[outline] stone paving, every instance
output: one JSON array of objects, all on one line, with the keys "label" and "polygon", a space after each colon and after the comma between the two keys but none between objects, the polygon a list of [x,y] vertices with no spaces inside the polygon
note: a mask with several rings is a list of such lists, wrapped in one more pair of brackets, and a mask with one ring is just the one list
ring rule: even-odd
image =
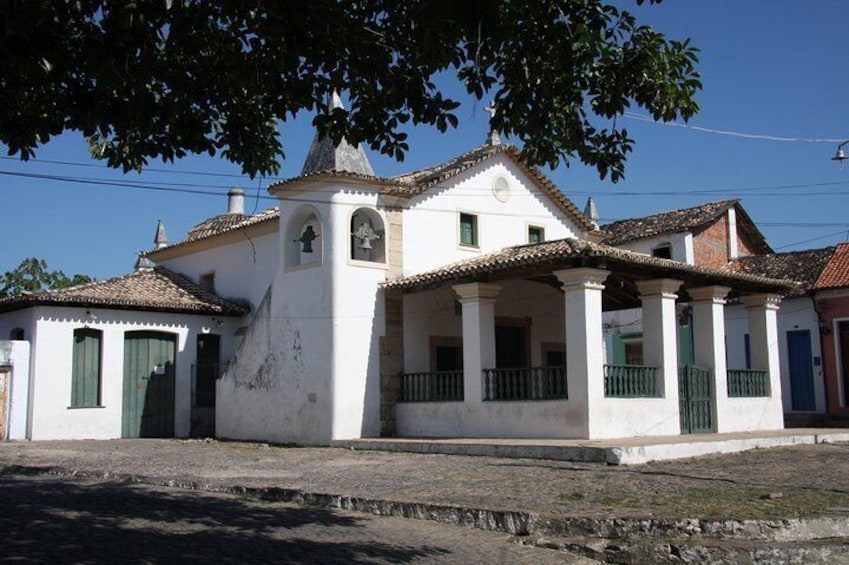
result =
[{"label": "stone paving", "polygon": [[849,516],[849,446],[840,444],[804,445],[626,467],[553,461],[376,452],[334,448],[291,448],[249,443],[181,440],[118,440],[110,441],[26,442],[0,443],[0,466],[55,467],[98,475],[134,475],[165,484],[193,484],[197,487],[226,487],[235,485],[258,488],[277,487],[315,493],[336,494],[373,499],[531,512],[545,515],[593,518],[779,518],[822,515]]},{"label": "stone paving", "polygon": [[277,503],[260,503],[228,495],[61,477],[4,474],[0,474],[0,529],[0,561],[28,563],[202,563],[373,564],[406,563],[450,564],[455,563],[523,564],[578,563],[587,561],[564,553],[513,543],[506,534],[465,529],[432,522],[379,517],[333,509],[308,507]]},{"label": "stone paving", "polygon": [[[304,522],[335,520],[338,512],[375,525],[374,533],[361,532],[379,548],[376,555],[360,554],[370,543],[357,547],[357,529],[340,532],[305,529],[306,545],[351,535],[352,553],[340,546],[339,562],[521,562],[524,548],[503,549],[506,537],[488,539],[465,536],[506,535],[407,519],[410,529],[389,525],[384,535],[367,514],[347,514],[337,508],[358,510],[377,515],[415,517],[517,534],[513,541],[554,549],[538,560],[556,557],[563,562],[663,563],[696,562],[729,563],[849,563],[849,446],[842,444],[804,445],[626,467],[558,461],[378,452],[335,448],[298,448],[249,443],[183,440],[0,442],[0,483],[14,487],[0,491],[0,507],[7,508],[10,491],[24,510],[14,510],[4,529],[19,533],[0,542],[0,557],[5,544],[32,538],[38,561],[52,561],[51,555],[39,555],[38,532],[58,512],[66,519],[93,520],[97,533],[134,519],[118,492],[131,491],[129,501],[147,492],[157,499],[191,500],[195,496],[201,506],[223,499],[235,516],[276,508]],[[25,533],[12,529],[15,513],[28,512],[42,502],[24,497],[27,481],[42,481],[57,492],[80,492],[78,498],[31,518]],[[172,530],[190,535],[207,512],[174,519],[159,502],[145,519],[162,515],[165,521],[140,537],[171,540]],[[234,537],[222,512],[197,539],[214,538],[219,529],[240,548],[254,544],[242,530]],[[76,510],[87,486],[76,485],[87,480],[109,501],[92,510]],[[491,547],[478,557],[460,558],[462,538]],[[292,541],[287,535],[263,533],[258,545],[264,551]],[[427,549],[429,536],[440,539],[445,554]],[[426,533],[430,525],[452,529],[453,533]],[[68,547],[75,548],[71,526],[65,534]],[[410,542],[396,553],[391,540]],[[307,553],[289,562],[310,563]],[[112,504],[122,509],[109,519]],[[280,505],[280,501],[300,502],[299,506]],[[201,550],[205,544],[199,543],[186,551]],[[111,561],[111,554],[95,562]],[[236,502],[260,505],[239,507]]]}]

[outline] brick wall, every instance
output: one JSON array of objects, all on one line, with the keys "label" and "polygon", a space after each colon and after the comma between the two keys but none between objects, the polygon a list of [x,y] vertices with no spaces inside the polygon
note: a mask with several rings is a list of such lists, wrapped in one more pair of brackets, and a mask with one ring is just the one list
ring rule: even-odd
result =
[{"label": "brick wall", "polygon": [[709,267],[720,267],[726,264],[729,260],[728,249],[728,214],[724,214],[703,230],[694,234],[693,243],[695,265]]}]

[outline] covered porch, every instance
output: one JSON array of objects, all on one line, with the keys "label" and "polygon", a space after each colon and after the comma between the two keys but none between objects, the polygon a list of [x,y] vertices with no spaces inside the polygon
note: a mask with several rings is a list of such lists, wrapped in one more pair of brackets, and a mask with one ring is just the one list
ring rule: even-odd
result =
[{"label": "covered porch", "polygon": [[[782,429],[783,423],[778,368],[776,313],[785,282],[697,267],[576,240],[561,240],[512,248],[385,284],[387,333],[382,351],[382,425],[384,434],[405,437],[597,439]],[[640,307],[643,325],[642,364],[634,365],[610,364],[604,339],[602,311]],[[751,369],[726,366],[723,308],[727,299],[740,299],[747,305],[750,333]],[[679,305],[686,303],[692,308],[693,364],[679,364],[677,341]]]}]

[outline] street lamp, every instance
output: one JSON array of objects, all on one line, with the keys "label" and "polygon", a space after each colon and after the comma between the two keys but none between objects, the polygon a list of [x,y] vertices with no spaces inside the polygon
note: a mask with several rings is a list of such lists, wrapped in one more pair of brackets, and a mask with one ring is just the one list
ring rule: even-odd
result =
[{"label": "street lamp", "polygon": [[843,162],[848,158],[843,148],[849,143],[849,139],[841,143],[838,147],[835,156],[831,159],[839,162],[842,168]]}]

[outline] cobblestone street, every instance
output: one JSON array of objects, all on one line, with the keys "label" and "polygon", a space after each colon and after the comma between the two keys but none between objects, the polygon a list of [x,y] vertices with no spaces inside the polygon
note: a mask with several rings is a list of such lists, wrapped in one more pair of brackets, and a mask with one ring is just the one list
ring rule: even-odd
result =
[{"label": "cobblestone street", "polygon": [[567,555],[555,551],[512,543],[509,535],[423,521],[370,516],[345,511],[252,501],[233,496],[158,487],[45,476],[29,476],[5,473],[0,476],[0,524],[4,533],[0,541],[0,560],[24,563],[153,563],[192,562],[237,563],[251,562],[304,564],[321,563],[444,563],[537,564],[570,562]]},{"label": "cobblestone street", "polygon": [[0,442],[1,559],[29,562],[121,562],[158,563],[183,561],[315,563],[734,563],[849,563],[849,446],[842,444],[803,445],[625,467],[562,461],[378,452],[335,448],[283,447],[257,443],[180,440],[118,440],[106,441]]}]

